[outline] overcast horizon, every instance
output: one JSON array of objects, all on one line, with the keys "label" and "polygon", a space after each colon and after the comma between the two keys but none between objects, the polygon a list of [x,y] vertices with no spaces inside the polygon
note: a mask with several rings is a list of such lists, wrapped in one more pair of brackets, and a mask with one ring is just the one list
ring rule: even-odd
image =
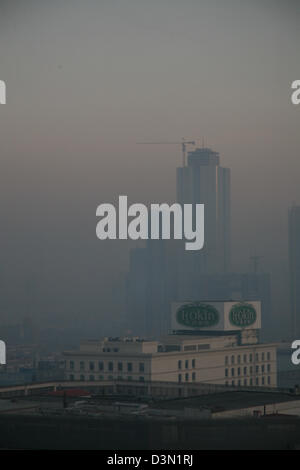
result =
[{"label": "overcast horizon", "polygon": [[261,255],[260,269],[271,273],[273,311],[277,329],[288,309],[288,209],[293,203],[300,204],[300,137],[299,128],[300,108],[291,103],[291,83],[299,77],[299,33],[300,5],[295,1],[220,1],[121,0],[51,2],[32,0],[26,2],[5,0],[0,2],[0,78],[7,84],[7,104],[0,107],[1,166],[0,209],[2,224],[0,250],[0,323],[13,323],[29,315],[44,325],[89,325],[108,332],[118,330],[117,318],[107,325],[112,313],[118,315],[119,304],[115,300],[115,286],[128,268],[128,252],[136,244],[130,241],[102,242],[96,238],[96,207],[105,202],[115,203],[119,195],[128,195],[131,203],[176,202],[176,168],[181,165],[180,145],[136,145],[142,141],[180,141],[185,136],[220,153],[220,164],[231,169],[232,235],[232,271],[252,271],[251,256]]}]

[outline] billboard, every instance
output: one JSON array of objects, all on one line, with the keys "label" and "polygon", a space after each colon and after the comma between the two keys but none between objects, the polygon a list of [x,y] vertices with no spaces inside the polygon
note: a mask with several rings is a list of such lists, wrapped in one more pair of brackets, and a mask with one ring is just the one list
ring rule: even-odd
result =
[{"label": "billboard", "polygon": [[213,302],[209,301],[187,301],[172,304],[172,319],[171,326],[173,330],[184,331],[231,331],[245,329],[261,329],[261,305],[260,301],[217,301]]}]

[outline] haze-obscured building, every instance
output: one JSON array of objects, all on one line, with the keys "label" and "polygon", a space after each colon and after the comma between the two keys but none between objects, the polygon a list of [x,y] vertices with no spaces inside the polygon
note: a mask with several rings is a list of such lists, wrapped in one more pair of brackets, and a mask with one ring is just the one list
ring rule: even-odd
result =
[{"label": "haze-obscured building", "polygon": [[261,317],[260,302],[191,302],[189,303],[174,304],[172,319],[172,334],[163,337],[158,341],[149,341],[138,338],[109,338],[83,342],[79,350],[65,351],[64,356],[66,363],[66,379],[73,381],[100,381],[107,380],[147,382],[155,381],[217,384],[242,387],[257,386],[275,387],[277,383],[276,360],[276,345],[271,343],[260,344],[258,332],[261,326]]},{"label": "haze-obscured building", "polygon": [[200,148],[188,153],[187,164],[177,169],[177,202],[181,204],[204,204],[205,240],[203,249],[198,251],[187,251],[183,240],[148,240],[144,246],[131,250],[129,272],[127,278],[127,308],[128,329],[135,335],[150,336],[157,339],[171,329],[171,303],[182,299],[209,300],[241,299],[260,300],[262,307],[262,318],[261,339],[268,340],[272,339],[271,291],[269,274],[256,269],[252,272],[236,273],[230,271],[230,227],[231,223],[230,182],[230,169],[220,166],[220,157],[218,153],[208,148]]},{"label": "haze-obscured building", "polygon": [[300,206],[294,206],[289,209],[288,229],[289,235],[289,260],[290,282],[290,298],[292,327],[291,336],[294,339],[299,339],[300,331]]},{"label": "haze-obscured building", "polygon": [[[221,167],[219,153],[207,148],[198,148],[188,154],[187,165],[177,168],[177,201],[182,204],[204,204],[205,212],[205,237],[204,246],[202,250],[189,256],[186,252],[183,252],[183,259],[187,264],[187,268],[191,275],[199,274],[228,272],[230,268],[230,226],[231,222],[230,195],[230,169]],[[193,272],[190,271],[193,265]],[[192,257],[193,263],[190,262]]]}]

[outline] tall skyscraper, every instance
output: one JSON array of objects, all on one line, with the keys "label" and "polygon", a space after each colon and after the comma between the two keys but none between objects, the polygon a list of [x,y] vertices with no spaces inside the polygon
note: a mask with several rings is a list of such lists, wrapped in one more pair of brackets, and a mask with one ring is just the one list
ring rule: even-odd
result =
[{"label": "tall skyscraper", "polygon": [[289,259],[290,281],[290,299],[292,322],[292,338],[298,339],[300,334],[300,206],[294,206],[289,209],[289,218],[288,223],[289,227]]},{"label": "tall skyscraper", "polygon": [[229,271],[230,267],[230,169],[221,167],[219,154],[208,148],[197,148],[196,150],[188,153],[187,166],[177,168],[177,201],[182,204],[187,203],[197,204],[198,203],[203,203],[205,208],[205,240],[203,249],[198,254],[197,259],[192,260],[197,264],[198,274],[220,273]]},{"label": "tall skyscraper", "polygon": [[221,167],[219,154],[207,148],[200,148],[188,154],[187,164],[177,169],[177,201],[181,204],[204,204],[205,210],[204,220],[205,232],[205,240],[203,249],[198,251],[186,251],[183,240],[148,240],[144,247],[131,250],[130,257],[130,267],[127,279],[127,308],[130,327],[135,334],[158,337],[170,329],[171,303],[189,300],[240,300],[247,299],[260,300],[262,305],[262,336],[268,338],[269,326],[271,322],[270,291],[270,277],[268,273],[259,272],[247,273],[234,273],[230,269],[230,169]]}]

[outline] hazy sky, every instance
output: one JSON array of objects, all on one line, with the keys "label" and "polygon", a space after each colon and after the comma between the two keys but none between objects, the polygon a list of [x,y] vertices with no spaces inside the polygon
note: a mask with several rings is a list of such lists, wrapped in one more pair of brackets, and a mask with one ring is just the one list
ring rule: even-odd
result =
[{"label": "hazy sky", "polygon": [[5,321],[31,313],[35,316],[57,319],[62,315],[69,318],[107,318],[113,281],[126,269],[130,242],[100,242],[95,235],[95,211],[98,203],[115,201],[119,194],[127,194],[133,202],[175,201],[175,169],[181,162],[180,148],[176,146],[140,146],[135,143],[142,140],[180,140],[183,136],[205,140],[205,144],[220,152],[222,165],[232,169],[232,237],[233,269],[250,269],[249,255],[263,255],[262,268],[272,272],[275,314],[284,313],[287,296],[287,208],[294,201],[300,203],[300,134],[299,130],[300,108],[291,104],[291,82],[300,78],[300,3],[296,1],[256,0],[128,0],[42,1],[0,0],[0,78],[7,83],[7,105],[0,107],[1,170],[0,201],[1,226],[0,247],[0,316]]}]

